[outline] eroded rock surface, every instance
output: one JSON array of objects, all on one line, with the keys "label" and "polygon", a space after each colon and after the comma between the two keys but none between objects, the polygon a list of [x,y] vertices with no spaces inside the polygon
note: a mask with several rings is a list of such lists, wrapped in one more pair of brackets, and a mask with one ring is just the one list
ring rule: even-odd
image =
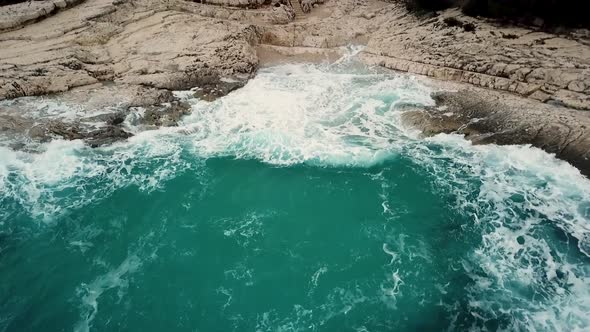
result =
[{"label": "eroded rock surface", "polygon": [[138,85],[171,90],[187,89],[210,81],[212,76],[218,79],[227,76],[245,80],[255,72],[258,62],[253,45],[256,31],[250,26],[229,21],[221,21],[185,12],[176,6],[178,2],[140,0],[134,1],[89,0],[81,4],[35,24],[0,35],[0,98],[7,98],[63,92],[75,87],[110,81],[120,84]]},{"label": "eroded rock surface", "polygon": [[58,11],[75,5],[85,0],[46,0],[44,1],[24,1],[3,7],[0,11],[0,30],[15,29],[44,18],[56,13]]},{"label": "eroded rock surface", "polygon": [[392,69],[429,76],[438,79],[467,83],[477,86],[513,93],[543,102],[556,102],[572,108],[590,110],[590,33],[586,30],[571,31],[560,34],[551,34],[530,28],[501,26],[491,21],[479,20],[465,16],[455,9],[443,12],[439,16],[427,18],[417,18],[406,13],[404,9],[398,6],[387,7],[388,15],[376,15],[381,21],[382,28],[372,34],[363,56],[368,63],[380,65]]},{"label": "eroded rock surface", "polygon": [[[499,26],[493,22],[466,17],[456,10],[449,10],[431,17],[417,17],[408,13],[401,4],[369,0],[319,1],[210,0],[197,2],[181,0],[85,0],[34,1],[29,11],[23,10],[25,3],[0,8],[0,25],[14,29],[55,13],[52,17],[19,29],[0,34],[0,99],[67,91],[72,88],[106,81],[155,87],[161,89],[182,89],[209,84],[211,77],[246,80],[254,74],[258,65],[257,49],[268,47],[305,48],[330,52],[336,48],[352,44],[368,45],[359,55],[365,62],[397,70],[514,93],[539,101],[558,103],[577,109],[590,109],[590,32],[583,30],[551,34],[529,28]],[[46,14],[31,19],[21,18],[18,24],[8,23],[25,14],[36,15],[41,11]],[[295,20],[295,11],[311,12]],[[287,49],[278,54],[288,54]]]},{"label": "eroded rock surface", "polygon": [[[588,175],[588,113],[574,110],[590,110],[590,31],[580,30],[549,33],[532,28],[501,26],[493,22],[466,17],[456,10],[448,10],[424,18],[410,14],[399,1],[357,0],[202,0],[50,0],[35,2],[29,11],[22,11],[24,3],[0,8],[0,99],[47,95],[100,112],[84,112],[73,119],[38,118],[32,121],[25,108],[0,109],[1,131],[7,135],[21,135],[43,139],[55,136],[70,139],[84,139],[93,146],[125,138],[128,134],[121,125],[135,107],[146,108],[140,122],[147,127],[174,125],[190,110],[176,100],[171,91],[193,89],[195,96],[210,101],[243,86],[255,73],[261,62],[335,60],[349,44],[366,45],[357,58],[369,64],[487,89],[483,99],[466,94],[434,96],[440,104],[454,111],[431,109],[426,112],[407,112],[405,120],[429,133],[460,131],[476,143],[491,142],[500,144],[531,143],[579,166]],[[507,105],[498,100],[511,99],[514,94],[528,99]],[[500,97],[489,90],[501,91]]]},{"label": "eroded rock surface", "polygon": [[463,134],[475,144],[498,144],[502,145],[521,144],[529,144],[554,154],[559,158],[567,161],[577,167],[586,175],[590,175],[590,116],[585,112],[570,110],[550,105],[532,104],[526,100],[485,91],[462,90],[458,92],[437,92],[432,96],[436,103],[435,107],[416,108],[407,110],[401,117],[405,123],[419,129],[426,135],[434,135],[440,133],[456,133]]}]

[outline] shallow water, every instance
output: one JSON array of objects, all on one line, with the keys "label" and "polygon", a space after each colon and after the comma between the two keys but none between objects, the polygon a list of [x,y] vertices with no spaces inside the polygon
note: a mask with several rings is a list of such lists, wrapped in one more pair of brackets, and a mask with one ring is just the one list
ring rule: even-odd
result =
[{"label": "shallow water", "polygon": [[[0,146],[0,331],[163,331],[316,331],[519,330],[586,330],[590,328],[590,182],[573,167],[536,148],[525,146],[474,146],[457,135],[440,135],[425,139],[400,125],[400,104],[432,105],[429,85],[411,77],[368,69],[346,62],[334,65],[283,65],[262,70],[246,87],[212,103],[194,100],[187,91],[177,93],[192,104],[193,112],[179,127],[139,133],[126,143],[90,150],[80,142],[55,141],[42,146],[40,153],[17,152]],[[132,114],[126,123],[132,131]]]}]

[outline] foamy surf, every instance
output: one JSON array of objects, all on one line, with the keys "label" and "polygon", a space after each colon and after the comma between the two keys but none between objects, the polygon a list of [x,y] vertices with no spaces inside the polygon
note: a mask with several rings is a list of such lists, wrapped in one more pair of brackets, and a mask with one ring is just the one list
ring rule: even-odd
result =
[{"label": "foamy surf", "polygon": [[[166,300],[174,309],[166,314],[187,327],[212,328],[206,317],[225,329],[292,330],[413,330],[423,328],[490,330],[584,330],[590,327],[590,223],[590,182],[570,165],[530,146],[475,146],[457,135],[438,135],[424,140],[399,123],[400,104],[432,105],[430,85],[409,76],[349,67],[349,57],[333,65],[290,64],[264,69],[243,88],[213,102],[197,101],[188,90],[176,94],[192,105],[192,112],[178,127],[142,132],[129,121],[124,124],[137,134],[130,140],[94,150],[79,142],[52,141],[33,154],[0,146],[1,231],[5,234],[22,234],[20,223],[35,221],[50,225],[12,246],[35,249],[35,237],[59,247],[63,236],[63,259],[82,271],[80,263],[102,259],[104,247],[121,249],[108,258],[107,272],[78,280],[60,280],[77,302],[75,319],[67,320],[75,330],[107,329],[115,323],[130,329],[139,328],[137,307],[145,321],[169,322],[148,312]],[[129,251],[126,234],[157,234],[161,253]],[[156,291],[170,271],[183,281],[155,295],[127,290],[140,266],[143,274],[133,279],[134,288],[153,287]],[[1,308],[3,326],[24,327],[19,306]],[[15,259],[13,269],[24,273],[33,266]],[[122,302],[111,301],[111,290],[121,291]],[[88,224],[99,231],[78,231]],[[27,293],[22,284],[14,294]],[[284,292],[284,302],[275,295]]]},{"label": "foamy surf", "polygon": [[200,102],[193,104],[193,113],[184,120],[182,130],[193,133],[195,149],[199,155],[210,156],[226,155],[241,158],[251,158],[278,165],[289,165],[305,163],[320,166],[369,167],[380,163],[396,154],[400,144],[392,144],[400,135],[395,110],[396,105],[406,103],[429,105],[433,103],[429,96],[431,90],[420,82],[404,77],[389,76],[383,73],[361,74],[335,73],[326,68],[307,65],[287,65],[264,70],[243,88],[212,103]]}]

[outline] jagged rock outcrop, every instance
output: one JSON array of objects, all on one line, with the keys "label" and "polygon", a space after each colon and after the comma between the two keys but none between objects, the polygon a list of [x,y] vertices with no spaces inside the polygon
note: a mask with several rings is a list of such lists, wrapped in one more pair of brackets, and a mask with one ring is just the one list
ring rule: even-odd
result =
[{"label": "jagged rock outcrop", "polygon": [[[221,0],[213,5],[181,0],[88,0],[77,6],[59,13],[55,18],[0,35],[0,99],[66,91],[74,87],[110,81],[172,89],[202,84],[200,77],[228,76],[245,80],[255,72],[258,62],[255,47],[262,45],[324,49],[332,49],[352,43],[366,44],[367,48],[359,55],[365,62],[389,68],[513,93],[543,102],[559,103],[571,108],[590,109],[590,32],[569,32],[558,35],[527,28],[498,26],[493,23],[464,16],[456,10],[449,10],[435,17],[417,17],[408,13],[403,5],[372,0],[329,1],[315,14],[294,21],[293,2],[253,0]],[[79,0],[41,2],[59,9]],[[298,3],[305,12],[321,1],[303,0]],[[0,24],[6,24],[8,15],[7,6],[0,18]]]},{"label": "jagged rock outcrop", "polygon": [[43,1],[23,1],[12,5],[4,6],[0,12],[0,30],[6,30],[21,27],[27,24],[44,18],[54,14],[58,11],[77,4],[85,0],[47,0]]},{"label": "jagged rock outcrop", "polygon": [[87,2],[34,25],[1,35],[2,55],[0,59],[0,99],[67,91],[72,88],[107,81],[173,90],[190,88],[215,78],[229,77],[245,80],[255,72],[258,64],[254,48],[255,30],[247,25],[231,22],[222,22],[177,10],[168,1],[117,1],[98,0]]},{"label": "jagged rock outcrop", "polygon": [[[380,23],[391,31],[380,29],[372,34],[363,56],[366,62],[383,66],[391,69],[425,75],[438,79],[467,83],[477,86],[510,92],[543,102],[559,103],[572,108],[590,110],[590,32],[585,30],[573,31],[559,35],[551,34],[529,28],[500,26],[493,23],[464,16],[458,10],[449,10],[436,17],[420,18],[407,14],[403,8],[393,6],[391,15]],[[470,29],[465,29],[464,24],[469,24]],[[462,24],[448,24],[452,21]]]},{"label": "jagged rock outcrop", "polygon": [[[456,10],[449,10],[427,17],[418,17],[409,13],[399,2],[384,2],[376,0],[346,0],[336,1],[296,0],[216,0],[195,2],[186,0],[85,0],[72,7],[78,0],[63,1],[49,0],[43,5],[54,8],[32,19],[22,16],[16,21],[7,14],[11,6],[0,8],[0,26],[8,27],[0,35],[0,100],[18,97],[59,93],[59,98],[95,107],[110,108],[112,112],[101,116],[102,126],[94,127],[88,124],[98,119],[90,115],[75,122],[64,122],[34,129],[30,121],[9,111],[0,110],[0,117],[5,120],[0,129],[3,133],[37,133],[39,138],[56,136],[85,139],[91,146],[126,138],[120,125],[134,106],[146,107],[144,117],[136,120],[148,127],[174,125],[190,110],[175,101],[171,91],[194,88],[194,94],[205,100],[213,100],[242,86],[255,74],[261,60],[271,63],[277,59],[302,59],[308,61],[337,58],[342,47],[352,44],[367,45],[357,56],[364,63],[487,89],[482,101],[467,93],[435,96],[439,104],[454,110],[450,112],[437,109],[406,113],[406,121],[430,134],[459,130],[478,143],[531,143],[573,163],[588,174],[588,113],[572,109],[590,110],[590,31],[572,30],[554,34],[523,27],[500,26],[491,21],[466,17]],[[295,10],[311,13],[295,17]],[[504,104],[499,99],[519,100]],[[502,98],[489,90],[500,90]],[[527,98],[523,102],[512,94]]]},{"label": "jagged rock outcrop", "polygon": [[307,13],[311,12],[311,11],[315,5],[324,3],[326,1],[322,0],[296,0],[300,3],[302,11],[305,13]]},{"label": "jagged rock outcrop", "polygon": [[484,91],[463,90],[458,92],[437,92],[432,96],[437,106],[433,107],[419,108],[408,106],[408,110],[401,117],[406,124],[418,128],[427,136],[442,133],[460,133],[476,144],[498,144],[502,145],[521,144],[531,144],[555,155],[579,168],[583,174],[590,176],[590,116],[584,112],[559,108],[551,105],[533,104],[522,99]]},{"label": "jagged rock outcrop", "polygon": [[222,6],[227,6],[245,8],[256,8],[260,7],[265,4],[266,0],[202,0],[196,1],[201,3]]}]

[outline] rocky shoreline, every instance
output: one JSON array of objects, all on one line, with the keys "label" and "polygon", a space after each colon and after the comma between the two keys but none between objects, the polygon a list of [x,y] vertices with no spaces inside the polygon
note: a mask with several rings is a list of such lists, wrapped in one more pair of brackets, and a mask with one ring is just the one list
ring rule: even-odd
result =
[{"label": "rocky shoreline", "polygon": [[198,97],[211,101],[244,85],[261,66],[284,61],[317,61],[337,58],[344,46],[354,44],[366,46],[358,56],[365,63],[458,84],[459,93],[434,95],[439,107],[407,111],[406,121],[430,134],[459,131],[477,143],[532,144],[574,164],[585,174],[590,174],[590,136],[586,129],[590,123],[590,37],[589,30],[545,32],[541,28],[504,26],[491,21],[464,16],[458,10],[447,10],[428,16],[418,17],[411,14],[397,1],[360,0],[320,1],[205,0],[198,2],[183,0],[53,0],[28,2],[0,7],[0,100],[42,95],[87,103],[92,107],[112,110],[99,125],[93,116],[59,122],[30,121],[16,106],[0,106],[1,131],[5,134],[21,133],[35,140],[46,140],[51,138],[84,139],[94,147],[131,136],[120,127],[117,119],[134,107],[150,107],[150,126],[172,126],[189,110],[170,91],[195,88]]},{"label": "rocky shoreline", "polygon": [[475,144],[496,144],[501,145],[528,144],[542,149],[576,166],[585,176],[590,176],[590,136],[587,128],[590,128],[590,116],[580,111],[555,107],[551,105],[537,103],[533,108],[527,99],[509,96],[505,94],[481,89],[465,89],[454,92],[443,91],[433,93],[432,97],[436,103],[435,107],[417,108],[408,104],[402,116],[404,123],[420,130],[427,136],[443,133],[459,133]]}]

